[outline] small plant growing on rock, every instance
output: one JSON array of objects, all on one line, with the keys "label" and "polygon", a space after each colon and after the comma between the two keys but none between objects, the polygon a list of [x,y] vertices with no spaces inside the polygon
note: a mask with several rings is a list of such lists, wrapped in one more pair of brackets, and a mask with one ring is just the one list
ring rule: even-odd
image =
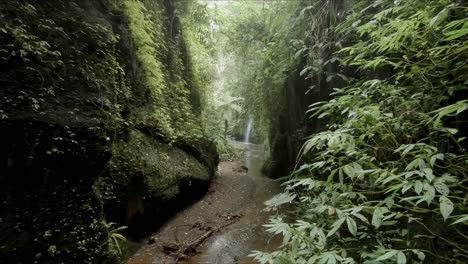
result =
[{"label": "small plant growing on rock", "polygon": [[120,256],[124,253],[123,252],[122,248],[126,245],[127,239],[120,233],[128,227],[126,226],[115,227],[115,223],[111,222],[109,223],[105,223],[106,226],[109,230],[109,244],[111,248],[111,251],[117,252],[115,253]]}]

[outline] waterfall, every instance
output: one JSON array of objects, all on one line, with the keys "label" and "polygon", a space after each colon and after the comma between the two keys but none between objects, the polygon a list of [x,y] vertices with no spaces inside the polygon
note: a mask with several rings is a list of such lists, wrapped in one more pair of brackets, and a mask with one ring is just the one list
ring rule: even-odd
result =
[{"label": "waterfall", "polygon": [[252,123],[253,121],[251,117],[250,117],[248,121],[248,123],[245,131],[244,138],[244,143],[249,143],[250,135],[252,127]]}]

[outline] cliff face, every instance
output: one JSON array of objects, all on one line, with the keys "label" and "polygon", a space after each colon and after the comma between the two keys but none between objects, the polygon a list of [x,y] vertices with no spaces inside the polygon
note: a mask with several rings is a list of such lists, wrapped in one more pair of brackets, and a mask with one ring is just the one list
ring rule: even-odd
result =
[{"label": "cliff face", "polygon": [[[287,175],[293,170],[296,164],[298,155],[303,144],[308,136],[323,131],[326,127],[327,122],[326,118],[311,117],[311,114],[306,114],[309,106],[318,102],[329,100],[334,88],[344,87],[345,83],[341,80],[335,79],[327,81],[327,76],[323,73],[319,75],[311,77],[301,76],[299,73],[303,67],[302,63],[295,71],[291,72],[283,85],[279,99],[281,107],[276,115],[271,118],[270,130],[269,137],[271,157],[265,168],[267,175],[275,178]],[[337,65],[328,65],[327,72],[338,72]],[[325,61],[331,53],[331,51],[325,55]]]},{"label": "cliff face", "polygon": [[[295,166],[301,164],[298,155],[307,137],[327,129],[328,118],[319,118],[311,112],[307,112],[312,104],[329,100],[333,98],[331,94],[335,88],[341,88],[347,86],[347,82],[339,75],[356,76],[355,70],[349,67],[344,67],[337,62],[334,53],[341,48],[331,45],[323,45],[333,41],[334,35],[330,30],[332,24],[339,24],[347,10],[353,5],[352,1],[335,0],[330,6],[331,12],[339,15],[333,19],[331,15],[320,18],[314,17],[320,13],[315,10],[305,16],[304,34],[307,35],[305,46],[308,50],[300,63],[290,71],[279,94],[281,108],[272,115],[270,119],[269,141],[270,147],[270,160],[265,169],[267,174],[275,178],[285,176],[291,173]],[[316,68],[316,70],[306,71],[310,67]],[[316,19],[321,22],[310,22]],[[307,28],[313,23],[313,27]],[[343,39],[343,43],[349,40]]]},{"label": "cliff face", "polygon": [[280,104],[279,114],[272,116],[270,126],[269,136],[270,148],[270,161],[266,165],[266,174],[274,178],[282,177],[290,173],[296,163],[296,159],[304,139],[309,131],[308,120],[306,113],[308,105],[320,99],[313,96],[307,92],[310,86],[310,81],[300,76],[298,71],[291,72],[281,90],[279,106]]},{"label": "cliff face", "polygon": [[0,197],[2,204],[0,211],[0,262],[33,263],[94,263],[115,262],[118,249],[111,238],[109,221],[132,227],[153,217],[160,221],[169,214],[162,204],[182,205],[204,191],[215,170],[218,160],[214,147],[203,137],[199,121],[200,94],[193,81],[189,56],[183,37],[183,32],[171,1],[93,1],[89,0],[19,1],[8,0],[0,2]]}]

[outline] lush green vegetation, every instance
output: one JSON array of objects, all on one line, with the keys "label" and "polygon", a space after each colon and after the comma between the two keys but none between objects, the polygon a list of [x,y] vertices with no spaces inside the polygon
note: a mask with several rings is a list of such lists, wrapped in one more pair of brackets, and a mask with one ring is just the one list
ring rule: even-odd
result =
[{"label": "lush green vegetation", "polygon": [[[170,199],[184,194],[181,189],[182,182],[190,182],[194,189],[209,181],[217,164],[217,154],[206,136],[201,114],[203,89],[195,77],[188,43],[192,42],[189,35],[196,22],[186,32],[180,19],[190,14],[190,1],[109,0],[87,1],[25,1],[8,0],[0,2],[0,121],[1,139],[0,158],[5,161],[0,167],[0,179],[2,207],[0,211],[1,232],[0,263],[117,263],[124,253],[125,240],[121,233],[128,224],[130,232],[135,215],[141,216],[145,208],[156,208]],[[163,215],[158,213],[156,221],[163,221]]]},{"label": "lush green vegetation", "polygon": [[[193,103],[190,99],[193,94],[199,92],[188,82],[188,76],[184,76],[190,70],[183,60],[188,60],[188,54],[179,54],[171,50],[171,44],[177,43],[178,39],[184,36],[177,36],[180,25],[174,20],[177,18],[166,18],[163,13],[165,9],[162,1],[153,3],[128,0],[121,5],[122,12],[129,18],[129,27],[136,46],[138,58],[142,66],[145,76],[145,84],[150,90],[150,97],[157,107],[154,108],[150,120],[161,135],[170,140],[178,140],[201,136],[202,131],[198,124],[198,116],[193,114]],[[137,122],[143,122],[139,119],[148,117],[138,117]]]},{"label": "lush green vegetation", "polygon": [[301,165],[284,181],[285,192],[268,202],[269,209],[276,209],[279,205],[292,202],[296,208],[293,215],[296,220],[291,222],[289,217],[273,217],[267,227],[269,232],[284,235],[283,247],[278,252],[253,254],[262,264],[273,260],[280,263],[465,263],[468,258],[466,190],[467,158],[464,126],[468,105],[465,94],[467,87],[468,31],[467,6],[458,1],[355,1],[345,4],[339,1],[313,1],[291,17],[303,15],[308,27],[300,30],[309,37],[297,54],[306,56],[307,62],[302,73],[310,77],[322,75],[330,82],[334,78],[341,78],[349,84],[344,87],[335,89],[332,100],[313,104],[309,111],[313,118],[324,118],[328,123],[326,130],[308,137],[301,151]]},{"label": "lush green vegetation", "polygon": [[229,118],[243,127],[248,114],[254,114],[257,132],[271,146],[273,139],[269,136],[279,125],[274,121],[283,110],[285,83],[294,71],[308,81],[308,92],[315,94],[326,93],[333,88],[330,100],[311,104],[308,113],[314,127],[318,119],[327,124],[324,130],[312,127],[299,154],[298,166],[290,176],[284,178],[285,192],[268,202],[268,209],[275,210],[282,204],[294,203],[293,219],[283,216],[273,217],[267,231],[284,236],[283,246],[274,253],[257,252],[252,255],[262,263],[407,263],[464,263],[468,258],[466,190],[467,158],[465,137],[467,76],[468,44],[468,7],[460,1],[338,1],[305,1],[235,2],[221,6],[216,38],[221,47],[214,57],[225,64],[217,86],[223,99],[242,107],[237,119]]},{"label": "lush green vegetation", "polygon": [[223,45],[219,43],[224,41],[219,38],[217,27],[219,16],[218,10],[208,8],[207,4],[194,1],[186,5],[187,12],[182,18],[182,22],[186,31],[186,36],[193,62],[195,80],[202,93],[201,97],[202,105],[201,110],[204,134],[215,142],[218,151],[223,159],[231,157],[233,153],[227,140],[231,137],[227,127],[235,118],[234,114],[241,111],[238,103],[240,98],[232,97],[222,81],[224,73],[220,69],[219,55],[222,50]]},{"label": "lush green vegetation", "polygon": [[180,194],[181,182],[206,187],[219,161],[213,143],[223,159],[233,158],[229,139],[242,139],[247,121],[253,119],[253,140],[271,151],[271,162],[284,166],[280,159],[292,159],[297,165],[290,175],[281,177],[285,191],[266,202],[267,210],[277,212],[266,225],[267,232],[283,236],[283,242],[276,252],[254,251],[251,256],[261,263],[468,263],[468,146],[466,126],[468,119],[468,5],[462,0],[362,0],[188,1],[116,0],[82,1],[26,1],[6,0],[0,6],[0,98],[0,127],[6,132],[0,143],[2,199],[5,209],[0,210],[1,238],[6,242],[0,249],[5,258],[25,262],[117,262],[124,253],[125,238],[121,233],[135,217],[144,215],[145,208],[159,212],[157,207]]},{"label": "lush green vegetation", "polygon": [[277,13],[291,14],[301,3],[294,1],[275,1],[270,3],[259,1],[249,1],[247,2],[234,2],[220,8],[221,17],[218,38],[222,49],[219,55],[220,59],[224,59],[225,67],[222,78],[220,95],[224,95],[229,92],[231,96],[224,100],[242,98],[237,102],[242,109],[239,120],[232,120],[238,122],[241,130],[245,127],[249,115],[253,115],[255,126],[255,132],[259,138],[267,143],[270,120],[275,114],[269,107],[274,106],[282,107],[276,102],[280,96],[281,90],[286,77],[299,60],[293,56],[295,51],[289,47],[298,47],[305,37],[300,36],[301,18],[282,16],[278,16]]}]

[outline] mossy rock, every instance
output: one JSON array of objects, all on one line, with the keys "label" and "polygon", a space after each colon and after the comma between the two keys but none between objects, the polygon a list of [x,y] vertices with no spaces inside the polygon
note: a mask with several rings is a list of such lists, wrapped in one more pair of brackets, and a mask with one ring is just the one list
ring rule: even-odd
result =
[{"label": "mossy rock", "polygon": [[[169,202],[173,205],[185,204],[195,196],[183,196],[205,191],[217,164],[217,155],[208,142],[202,139],[198,108],[200,103],[192,79],[188,53],[172,1],[124,1],[134,6],[133,13],[115,3],[122,1],[93,0],[67,1],[5,0],[0,3],[0,99],[0,160],[0,179],[2,206],[0,210],[0,263],[114,263],[119,260],[110,240],[109,220],[124,224],[134,222],[137,215],[157,211],[156,218],[174,211],[163,207]],[[140,28],[134,23],[140,16],[144,16],[147,28]],[[154,65],[159,66],[157,80],[152,75]],[[144,43],[137,37],[143,32],[149,41]],[[143,53],[149,48],[151,54]]]},{"label": "mossy rock", "polygon": [[93,184],[105,167],[111,155],[109,142],[100,138],[100,134],[83,127],[72,127],[29,121],[1,121],[0,126],[3,132],[0,141],[0,159],[9,161],[0,167],[0,197],[2,204],[0,211],[0,263],[99,263],[118,259],[110,247],[109,236],[102,209],[102,202],[93,186]]},{"label": "mossy rock", "polygon": [[[113,157],[109,163],[106,171],[97,184],[101,192],[108,217],[114,221],[124,224],[132,225],[137,217],[142,217],[156,213],[147,210],[155,210],[160,213],[160,207],[169,201],[173,201],[181,196],[188,196],[205,191],[214,171],[189,153],[175,146],[170,145],[136,130],[132,130],[127,140],[118,142],[113,146]],[[200,190],[187,190],[191,186]],[[163,220],[166,213],[160,217],[159,222]],[[188,191],[190,194],[184,193]]]}]

